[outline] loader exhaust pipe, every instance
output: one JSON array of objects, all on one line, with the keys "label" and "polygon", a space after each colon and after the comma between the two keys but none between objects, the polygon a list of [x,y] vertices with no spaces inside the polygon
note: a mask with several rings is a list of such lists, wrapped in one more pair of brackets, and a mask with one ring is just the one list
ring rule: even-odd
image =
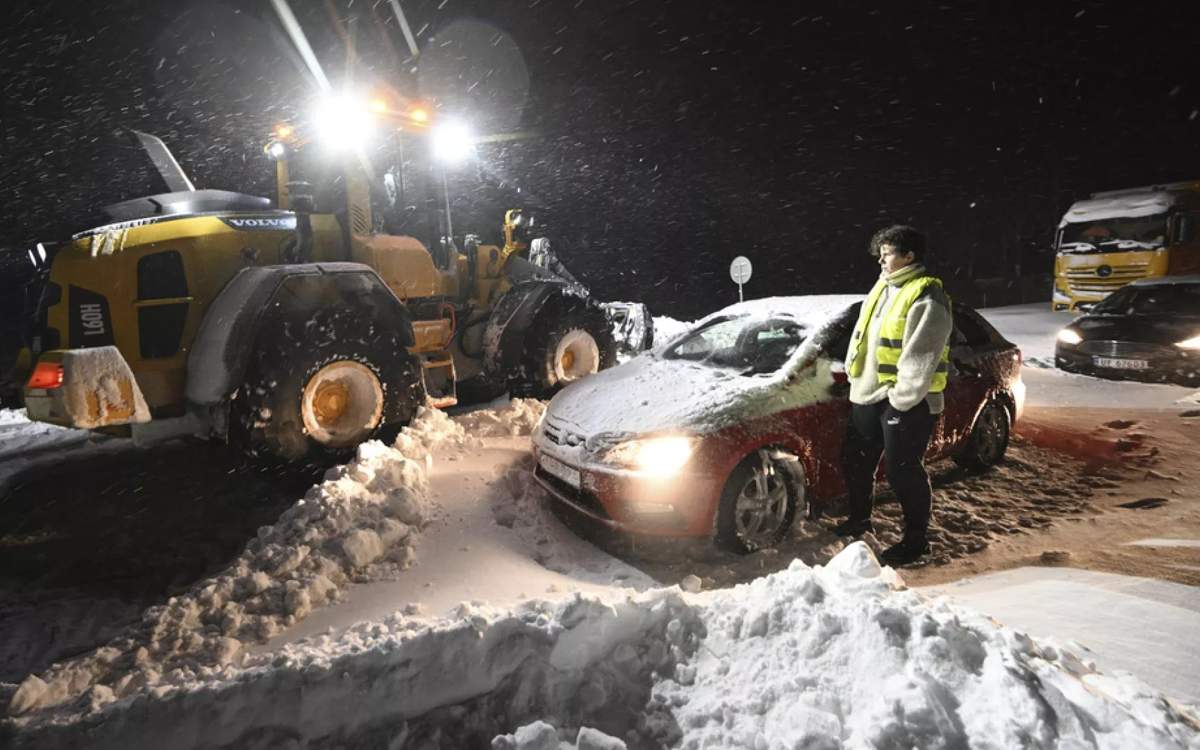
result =
[{"label": "loader exhaust pipe", "polygon": [[295,235],[284,249],[284,261],[289,264],[308,263],[312,261],[314,241],[311,218],[314,208],[314,203],[311,184],[306,182],[288,182],[287,187],[292,209],[295,213],[296,223]]}]

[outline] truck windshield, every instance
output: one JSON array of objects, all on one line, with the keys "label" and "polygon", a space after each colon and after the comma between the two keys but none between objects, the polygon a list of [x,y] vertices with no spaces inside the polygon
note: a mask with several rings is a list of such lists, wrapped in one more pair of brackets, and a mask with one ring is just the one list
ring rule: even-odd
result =
[{"label": "truck windshield", "polygon": [[719,318],[691,332],[663,353],[664,359],[679,359],[697,362],[712,367],[744,370],[743,374],[768,373],[774,372],[784,365],[804,339],[806,330],[802,324],[791,318],[766,318],[746,316]]},{"label": "truck windshield", "polygon": [[1089,253],[1118,252],[1130,250],[1159,249],[1164,246],[1167,233],[1167,213],[1140,217],[1120,217],[1068,224],[1063,227],[1058,251],[1064,253]]},{"label": "truck windshield", "polygon": [[1093,313],[1115,315],[1164,315],[1194,317],[1200,317],[1200,283],[1175,283],[1140,287],[1136,286],[1127,286],[1115,292],[1094,307]]}]

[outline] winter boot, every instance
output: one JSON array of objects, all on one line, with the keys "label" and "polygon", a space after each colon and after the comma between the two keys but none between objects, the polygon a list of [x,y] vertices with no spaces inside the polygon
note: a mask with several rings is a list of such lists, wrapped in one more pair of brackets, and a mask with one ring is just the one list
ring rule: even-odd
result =
[{"label": "winter boot", "polygon": [[926,540],[902,540],[901,542],[890,547],[880,554],[879,561],[883,564],[894,568],[910,564],[930,552],[930,546]]}]

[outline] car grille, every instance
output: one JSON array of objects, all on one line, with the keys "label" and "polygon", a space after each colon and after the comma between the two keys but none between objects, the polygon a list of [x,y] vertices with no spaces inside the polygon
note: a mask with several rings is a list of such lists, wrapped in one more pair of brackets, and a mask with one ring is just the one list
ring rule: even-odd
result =
[{"label": "car grille", "polygon": [[569,429],[566,422],[547,415],[544,419],[543,426],[543,433],[550,442],[559,445],[573,447],[585,443],[585,436],[581,433]]},{"label": "car grille", "polygon": [[535,474],[537,479],[563,498],[593,513],[599,517],[607,520],[611,518],[598,498],[593,494],[585,490],[577,489],[547,472],[538,465]]},{"label": "car grille", "polygon": [[1146,277],[1149,263],[1127,263],[1117,266],[1111,266],[1111,274],[1106,277],[1101,277],[1097,272],[1098,267],[1070,269],[1065,271],[1066,280],[1070,291],[1074,293],[1095,294],[1108,294],[1133,281]]},{"label": "car grille", "polygon": [[1148,358],[1172,354],[1176,351],[1170,347],[1147,343],[1112,340],[1088,340],[1078,344],[1078,350],[1082,353],[1091,355],[1126,358]]}]

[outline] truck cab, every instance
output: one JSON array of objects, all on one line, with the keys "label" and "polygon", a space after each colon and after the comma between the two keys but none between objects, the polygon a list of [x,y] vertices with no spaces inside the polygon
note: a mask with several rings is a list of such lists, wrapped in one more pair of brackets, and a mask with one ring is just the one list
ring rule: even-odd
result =
[{"label": "truck cab", "polygon": [[1085,310],[1126,284],[1140,279],[1200,273],[1200,180],[1097,193],[1072,205],[1060,222],[1055,239],[1055,273],[1052,308],[1057,311]]}]

